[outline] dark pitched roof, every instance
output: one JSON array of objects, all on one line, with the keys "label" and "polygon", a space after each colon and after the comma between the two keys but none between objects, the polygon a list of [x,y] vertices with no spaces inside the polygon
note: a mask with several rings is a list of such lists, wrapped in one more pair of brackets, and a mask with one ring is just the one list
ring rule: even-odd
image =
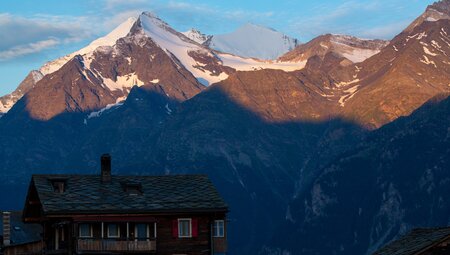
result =
[{"label": "dark pitched roof", "polygon": [[445,228],[441,228],[419,229],[415,229],[408,234],[393,242],[385,246],[372,255],[411,255],[415,254],[420,251],[427,248],[439,243],[450,237],[450,227]]},{"label": "dark pitched roof", "polygon": [[[14,211],[16,212],[11,212],[10,216],[11,232],[11,245],[15,245],[27,243],[34,242],[41,240],[42,228],[40,224],[25,224],[22,220],[22,212]],[[3,220],[0,220],[0,235],[3,235]],[[3,217],[3,212],[0,212],[0,218]]]},{"label": "dark pitched roof", "polygon": [[[45,214],[95,212],[110,213],[114,212],[118,213],[123,212],[131,213],[144,212],[187,211],[227,211],[227,206],[209,179],[206,175],[177,175],[155,176],[112,176],[111,183],[102,183],[99,175],[33,175],[32,180],[35,186]],[[51,183],[51,179],[62,179],[66,181],[64,193],[55,193]],[[124,185],[128,183],[139,185],[142,195],[131,195],[124,191]]]}]

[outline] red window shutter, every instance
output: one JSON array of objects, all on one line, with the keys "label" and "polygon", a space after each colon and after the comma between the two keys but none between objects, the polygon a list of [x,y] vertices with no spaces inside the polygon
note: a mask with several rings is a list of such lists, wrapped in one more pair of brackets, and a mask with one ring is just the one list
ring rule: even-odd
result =
[{"label": "red window shutter", "polygon": [[178,236],[178,220],[173,220],[172,225],[172,236],[175,238],[179,237]]},{"label": "red window shutter", "polygon": [[194,218],[193,220],[192,218],[192,237],[197,237],[198,235],[198,220]]}]

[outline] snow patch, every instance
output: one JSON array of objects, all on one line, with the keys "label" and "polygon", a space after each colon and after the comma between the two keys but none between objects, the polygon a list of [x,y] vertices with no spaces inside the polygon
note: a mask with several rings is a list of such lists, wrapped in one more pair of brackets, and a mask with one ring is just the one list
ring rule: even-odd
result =
[{"label": "snow patch", "polygon": [[423,46],[423,51],[424,49],[425,54],[432,56],[436,56],[438,55],[430,51],[427,47]]},{"label": "snow patch", "polygon": [[431,41],[433,47],[437,49],[441,49],[441,47],[438,42],[437,42],[433,40],[432,39],[432,43]]},{"label": "snow patch", "polygon": [[255,59],[248,58],[244,58],[229,54],[219,54],[220,59],[223,61],[223,65],[231,67],[239,71],[248,71],[264,69],[272,69],[288,71],[293,71],[302,69],[305,67],[307,60],[302,61],[298,62],[291,62],[269,61],[262,61]]},{"label": "snow patch", "polygon": [[342,54],[344,57],[348,59],[354,63],[358,63],[362,62],[367,59],[379,53],[380,51],[381,50],[362,49],[356,49],[356,48],[351,51],[351,52]]},{"label": "snow patch", "polygon": [[358,91],[358,89],[360,86],[361,85],[357,85],[345,90],[344,91],[345,95],[341,96],[339,100],[339,103],[341,107],[343,107],[345,106],[345,102],[352,98]]},{"label": "snow patch", "polygon": [[354,80],[346,82],[343,82],[335,83],[335,86],[339,88],[342,87],[356,83],[360,81],[359,79],[354,79]]},{"label": "snow patch", "polygon": [[326,45],[322,43],[324,42],[322,42],[321,41],[320,46],[326,49],[328,49],[330,48]]},{"label": "snow patch", "polygon": [[[96,118],[100,117],[104,112],[109,110],[111,109],[115,109],[123,105],[123,101],[118,103],[113,104],[109,104],[105,107],[99,110],[100,111],[91,112],[87,117],[87,119]],[[86,118],[85,120],[85,124],[87,124]]]},{"label": "snow patch", "polygon": [[39,71],[35,70],[34,70],[32,71],[31,72],[32,76],[35,83],[36,83],[42,79],[44,75]]},{"label": "snow patch", "polygon": [[421,40],[422,38],[427,37],[427,35],[425,31],[423,32],[414,34],[413,36],[409,36],[406,38],[406,42],[407,42],[411,39]]},{"label": "snow patch", "polygon": [[181,33],[183,34],[190,39],[197,43],[202,44],[206,42],[207,40],[211,38],[211,36],[206,35],[200,32],[200,31],[193,28],[188,31],[184,32]]},{"label": "snow patch", "polygon": [[448,45],[449,48],[450,46],[450,40],[448,39],[446,38],[448,37],[440,37],[441,40]]},{"label": "snow patch", "polygon": [[136,85],[137,86],[141,86],[145,83],[141,81],[135,73],[131,73],[123,76],[117,76],[116,81],[114,81],[111,79],[107,78],[103,78],[103,84],[112,91],[117,90],[122,90],[125,88],[131,88]]},{"label": "snow patch", "polygon": [[165,106],[167,114],[170,115],[172,114],[172,110],[170,109],[168,104],[165,105]]},{"label": "snow patch", "polygon": [[430,60],[429,60],[427,56],[423,55],[424,59],[425,60],[421,59],[420,58],[420,62],[425,63],[423,64],[430,65],[430,64],[434,65],[435,68],[437,68],[437,66],[434,61]]}]

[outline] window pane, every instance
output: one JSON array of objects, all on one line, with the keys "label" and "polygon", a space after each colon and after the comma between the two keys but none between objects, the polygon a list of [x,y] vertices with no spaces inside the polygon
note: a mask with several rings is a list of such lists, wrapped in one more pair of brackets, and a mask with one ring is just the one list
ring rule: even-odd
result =
[{"label": "window pane", "polygon": [[189,220],[179,220],[179,236],[182,237],[190,237],[191,235],[191,229],[190,231],[191,225],[191,221]]},{"label": "window pane", "polygon": [[219,231],[218,235],[221,237],[225,236],[224,235],[224,228],[223,221],[221,225],[220,223]]},{"label": "window pane", "polygon": [[137,224],[136,227],[136,237],[141,238],[148,238],[147,229],[147,224]]},{"label": "window pane", "polygon": [[80,237],[90,237],[91,235],[91,233],[90,224],[80,224],[79,227],[79,231]]},{"label": "window pane", "polygon": [[108,236],[111,237],[119,237],[119,228],[117,224],[108,224]]},{"label": "window pane", "polygon": [[214,222],[213,229],[213,233],[215,237],[224,237],[224,221],[222,220],[217,220]]}]

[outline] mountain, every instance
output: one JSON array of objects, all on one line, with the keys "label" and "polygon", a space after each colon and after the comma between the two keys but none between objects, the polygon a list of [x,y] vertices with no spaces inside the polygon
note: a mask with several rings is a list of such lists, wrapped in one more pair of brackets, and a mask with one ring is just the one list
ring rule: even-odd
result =
[{"label": "mountain", "polygon": [[[425,21],[410,31],[406,30],[389,42],[366,41],[340,36],[325,36],[320,40],[307,43],[308,57],[302,58],[298,47],[291,53],[292,59],[265,61],[243,57],[217,51],[172,28],[154,14],[146,12],[124,24],[117,35],[85,52],[79,52],[66,60],[54,61],[52,69],[29,89],[0,120],[0,194],[12,194],[0,197],[1,206],[20,209],[31,173],[98,173],[98,156],[108,151],[113,157],[113,174],[158,174],[207,173],[231,207],[228,225],[230,254],[364,254],[387,242],[403,231],[416,226],[448,223],[448,191],[444,189],[448,177],[443,169],[448,169],[448,103],[450,28],[449,20]],[[376,48],[377,53],[356,64],[345,56],[349,50]],[[330,41],[327,52],[319,43]],[[435,178],[426,173],[430,168]],[[422,193],[430,188],[430,196]]]},{"label": "mountain", "polygon": [[371,254],[386,243],[405,234],[415,227],[438,226],[447,226],[450,220],[448,213],[450,208],[448,190],[450,159],[450,139],[448,127],[450,126],[450,99],[447,94],[433,99],[409,116],[400,118],[372,133],[357,146],[337,158],[324,168],[321,175],[312,183],[307,192],[295,198],[290,207],[290,218],[278,230],[274,240],[285,253],[296,254]]},{"label": "mountain", "polygon": [[249,23],[230,33],[211,36],[204,44],[211,48],[219,51],[233,54],[238,56],[270,60],[276,59],[283,54],[293,49],[299,44],[298,40],[290,37],[272,29]]},{"label": "mountain", "polygon": [[95,50],[99,47],[113,46],[118,39],[126,36],[129,31],[136,20],[135,18],[129,18],[128,20],[121,24],[115,29],[107,35],[96,40],[91,43],[86,47],[78,51],[46,63],[38,70],[34,70],[20,83],[18,87],[13,93],[4,96],[0,98],[0,113],[5,113],[26,93],[33,87],[47,74],[51,74],[58,70],[65,64],[78,55],[92,55]]},{"label": "mountain", "polygon": [[[64,112],[86,112],[98,110],[112,104],[120,103],[127,96],[132,86],[137,85],[160,86],[173,100],[184,100],[191,97],[200,91],[203,87],[191,73],[175,62],[168,53],[148,37],[144,35],[143,21],[144,15],[130,27],[129,20],[109,35],[127,34],[128,36],[121,38],[114,42],[113,46],[104,46],[105,42],[112,44],[109,40],[102,39],[94,41],[91,45],[78,52],[74,57],[64,64],[65,58],[52,62],[45,66],[44,70],[57,70],[46,75],[36,84],[35,89],[29,91],[23,99],[26,103],[18,105],[23,107],[22,111],[28,114],[35,119],[48,120]],[[131,30],[125,33],[123,27]],[[155,24],[147,22],[148,26]],[[161,78],[160,73],[166,74]],[[92,51],[85,50],[96,48]],[[99,44],[103,46],[94,47]]]},{"label": "mountain", "polygon": [[340,64],[346,65],[353,63],[359,63],[376,54],[389,43],[387,41],[379,40],[365,40],[350,36],[326,34],[318,37],[305,44],[297,46],[295,49],[285,54],[279,58],[282,61],[303,61],[315,56],[322,58],[327,54],[331,52],[341,57],[346,58],[346,61]]},{"label": "mountain", "polygon": [[[129,19],[108,35],[93,42],[81,50],[46,64],[42,67],[40,72],[46,74],[43,79],[37,82],[36,89],[30,92],[27,96],[24,107],[33,118],[47,120],[65,111],[89,112],[98,110],[112,104],[119,103],[125,99],[133,85],[161,86],[170,97],[176,100],[187,100],[202,90],[204,86],[226,79],[228,75],[238,70],[251,70],[259,68],[269,68],[289,70],[299,69],[303,66],[293,63],[273,63],[243,58],[226,54],[217,54],[174,30],[167,24],[151,13],[143,13],[137,20]],[[56,91],[49,88],[58,88]],[[44,98],[51,99],[47,102]]]},{"label": "mountain", "polygon": [[447,0],[440,0],[427,7],[426,11],[409,25],[405,30],[405,32],[410,32],[415,28],[420,25],[424,22],[429,21],[435,21],[443,19],[450,19],[450,2]]},{"label": "mountain", "polygon": [[[449,60],[449,19],[440,19],[435,21],[425,21],[411,31],[407,29],[389,42],[375,41],[359,41],[376,48],[375,54],[361,62],[353,63],[349,60],[348,51],[343,51],[348,47],[334,47],[326,45],[325,41],[337,41],[330,35],[321,36],[299,47],[280,58],[281,61],[297,61],[306,60],[305,71],[310,79],[315,79],[317,85],[321,85],[322,94],[327,100],[335,102],[335,105],[341,109],[337,111],[339,116],[370,129],[375,129],[396,119],[401,116],[407,116],[427,101],[436,95],[450,91]],[[449,3],[446,1],[439,4]]]},{"label": "mountain", "polygon": [[346,69],[351,76],[346,82],[359,87],[354,94],[345,99],[345,106],[342,114],[347,118],[367,126],[379,127],[396,119],[401,116],[407,116],[427,101],[438,94],[450,92],[450,66],[449,62],[450,50],[450,39],[449,35],[450,29],[450,20],[427,21],[416,27],[410,32],[405,31],[396,37],[378,54],[359,64],[351,66]]},{"label": "mountain", "polygon": [[45,64],[38,70],[44,75],[50,74],[58,70],[66,63],[78,55],[92,55],[98,47],[111,47],[115,45],[117,40],[126,36],[130,31],[136,20],[135,18],[129,18],[104,37],[99,38],[95,40],[85,47],[80,50]]},{"label": "mountain", "polygon": [[26,93],[33,88],[40,79],[42,79],[43,75],[38,71],[36,70],[32,70],[25,78],[14,91],[10,94],[0,97],[0,115],[4,114],[5,113]]},{"label": "mountain", "polygon": [[190,39],[200,44],[203,44],[211,38],[213,36],[203,34],[198,30],[193,28],[188,31],[182,33]]}]

